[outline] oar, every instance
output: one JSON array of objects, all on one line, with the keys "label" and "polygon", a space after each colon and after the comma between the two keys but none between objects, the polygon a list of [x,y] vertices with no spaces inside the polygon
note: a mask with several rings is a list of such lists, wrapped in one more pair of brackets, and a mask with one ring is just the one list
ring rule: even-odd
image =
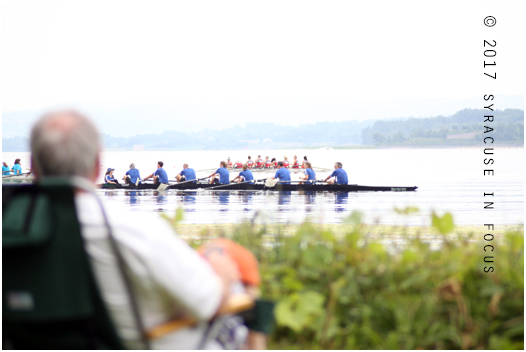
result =
[{"label": "oar", "polygon": [[205,190],[209,190],[218,188],[232,185],[236,185],[248,183],[253,182],[259,182],[263,180],[249,180],[251,181],[246,181],[237,183],[233,183],[225,184],[208,188],[204,189]]},{"label": "oar", "polygon": [[293,180],[289,181],[278,181],[278,183],[310,183],[319,182],[323,182],[325,181],[309,180]]},{"label": "oar", "polygon": [[[202,178],[190,180],[185,181],[176,183],[176,185],[178,185],[182,184],[196,181],[200,181],[208,178],[209,177],[204,177]],[[177,181],[171,180],[168,181],[171,182],[175,182]]]},{"label": "oar", "polygon": [[6,178],[18,176],[27,175],[31,174],[31,172],[26,172],[28,173],[24,173],[15,175],[2,175],[2,178]]}]

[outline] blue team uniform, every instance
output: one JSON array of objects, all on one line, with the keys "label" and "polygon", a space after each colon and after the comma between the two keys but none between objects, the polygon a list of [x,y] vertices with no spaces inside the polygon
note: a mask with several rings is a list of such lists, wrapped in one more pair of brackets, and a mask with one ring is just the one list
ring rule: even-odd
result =
[{"label": "blue team uniform", "polygon": [[11,170],[12,170],[14,175],[21,175],[22,173],[22,169],[20,165],[21,164],[15,164]]},{"label": "blue team uniform", "polygon": [[106,176],[105,174],[105,182],[108,183],[110,182],[108,181],[115,182],[115,178],[114,175],[107,174]]},{"label": "blue team uniform", "polygon": [[131,182],[135,184],[137,181],[137,179],[140,179],[140,175],[139,170],[135,169],[131,169],[127,171],[125,175],[129,175],[130,177]]},{"label": "blue team uniform", "polygon": [[168,177],[166,172],[163,168],[159,168],[155,171],[154,176],[159,176],[159,182],[164,184],[168,184]]},{"label": "blue team uniform", "polygon": [[2,175],[11,175],[11,173],[9,167],[7,167],[3,165],[2,166]]},{"label": "blue team uniform", "polygon": [[219,174],[219,183],[222,184],[228,184],[230,183],[229,176],[229,172],[226,168],[222,167],[220,167],[220,168],[216,170],[216,174]]},{"label": "blue team uniform", "polygon": [[[242,176],[244,178],[244,182],[251,181],[255,180],[254,179],[253,174],[250,170],[247,169],[246,171],[243,171],[239,173],[239,176]],[[248,183],[252,184],[255,182],[249,182]]]},{"label": "blue team uniform", "polygon": [[335,177],[336,178],[335,183],[336,184],[348,185],[348,179],[347,174],[344,170],[340,168],[341,169],[335,169],[331,175],[331,177]]},{"label": "blue team uniform", "polygon": [[278,170],[277,171],[274,177],[280,181],[291,181],[290,172],[289,170],[283,167]]},{"label": "blue team uniform", "polygon": [[[195,172],[193,168],[186,168],[188,169],[183,169],[180,173],[180,175],[185,177],[186,181],[195,180],[197,179]],[[194,181],[191,183],[195,183],[198,181]]]},{"label": "blue team uniform", "polygon": [[307,168],[305,171],[305,175],[308,175],[308,179],[306,180],[314,180],[316,179],[315,172],[311,169],[313,168]]}]

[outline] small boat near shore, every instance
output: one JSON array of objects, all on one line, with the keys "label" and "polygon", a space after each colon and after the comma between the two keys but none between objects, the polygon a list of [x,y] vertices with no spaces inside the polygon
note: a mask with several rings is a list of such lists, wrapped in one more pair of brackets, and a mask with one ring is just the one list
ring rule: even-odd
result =
[{"label": "small boat near shore", "polygon": [[[396,186],[366,186],[354,184],[342,185],[331,185],[324,183],[303,183],[297,182],[283,183],[279,183],[272,187],[266,186],[264,182],[257,182],[253,184],[243,183],[232,183],[223,185],[204,183],[192,183],[170,184],[165,190],[206,190],[229,191],[233,190],[237,191],[241,190],[254,191],[309,191],[324,192],[328,191],[337,192],[361,192],[368,191],[376,192],[380,191],[399,192],[416,191],[417,186],[406,186],[402,187]],[[134,190],[156,190],[158,185],[151,183],[147,183],[134,186],[127,185],[103,184],[96,185],[100,188],[107,190],[117,189]]]},{"label": "small boat near shore", "polygon": [[7,183],[12,182],[18,183],[25,182],[32,183],[34,180],[34,176],[29,174],[25,174],[21,175],[8,175],[2,176],[2,182],[4,183],[9,182]]}]

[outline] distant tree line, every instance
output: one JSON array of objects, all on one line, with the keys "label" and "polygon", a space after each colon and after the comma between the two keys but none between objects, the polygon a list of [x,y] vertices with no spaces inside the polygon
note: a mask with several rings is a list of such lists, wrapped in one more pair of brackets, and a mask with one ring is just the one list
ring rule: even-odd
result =
[{"label": "distant tree line", "polygon": [[137,135],[129,138],[115,137],[103,135],[104,147],[130,149],[135,145],[144,145],[145,150],[160,149],[195,150],[220,150],[249,148],[253,147],[271,149],[293,146],[306,147],[314,147],[324,145],[361,145],[361,129],[373,125],[374,121],[344,121],[342,122],[320,122],[313,124],[304,124],[296,126],[284,126],[271,123],[249,123],[244,126],[238,126],[220,130],[206,130],[199,132],[190,133],[171,131],[166,131],[160,134]]},{"label": "distant tree line", "polygon": [[[373,125],[362,130],[363,145],[375,145],[418,144],[422,145],[431,144],[474,144],[483,139],[484,116],[489,114],[487,110],[477,109],[464,109],[449,117],[440,116],[429,118],[410,118],[403,120],[384,120],[376,121]],[[524,111],[517,109],[507,109],[493,111],[494,120],[495,138],[501,143],[524,144]],[[450,136],[471,132],[478,132],[471,137],[455,139],[446,139]]]},{"label": "distant tree line", "polygon": [[[382,120],[327,122],[320,122],[313,124],[302,124],[295,126],[285,126],[272,123],[248,123],[244,126],[238,126],[220,130],[211,130],[189,133],[177,131],[165,131],[160,134],[146,134],[129,137],[116,137],[103,134],[102,139],[105,148],[131,150],[134,145],[143,145],[145,150],[221,150],[251,148],[264,149],[274,149],[292,147],[308,147],[366,145],[472,145],[480,142],[483,137],[483,116],[488,114],[487,110],[464,109],[449,117],[440,116],[429,118],[409,118]],[[497,143],[524,144],[524,111],[516,109],[495,110],[494,135]],[[29,151],[29,139],[21,136],[12,138],[3,138],[2,150],[6,152]],[[449,135],[478,132],[469,138],[447,139]]]}]

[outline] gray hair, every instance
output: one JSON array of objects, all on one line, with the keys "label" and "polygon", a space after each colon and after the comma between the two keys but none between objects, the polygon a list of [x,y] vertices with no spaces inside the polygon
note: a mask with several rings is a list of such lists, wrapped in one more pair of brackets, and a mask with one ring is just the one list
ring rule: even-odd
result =
[{"label": "gray hair", "polygon": [[30,144],[31,146],[33,166],[38,174],[42,176],[78,176],[89,177],[97,166],[96,162],[100,148],[100,139],[98,131],[92,122],[77,111],[67,110],[45,114],[32,128]]},{"label": "gray hair", "polygon": [[342,168],[342,163],[340,162],[336,162],[335,165],[339,167],[337,168]]},{"label": "gray hair", "polygon": [[129,165],[130,169],[135,169],[135,165],[136,164],[132,163]]}]

